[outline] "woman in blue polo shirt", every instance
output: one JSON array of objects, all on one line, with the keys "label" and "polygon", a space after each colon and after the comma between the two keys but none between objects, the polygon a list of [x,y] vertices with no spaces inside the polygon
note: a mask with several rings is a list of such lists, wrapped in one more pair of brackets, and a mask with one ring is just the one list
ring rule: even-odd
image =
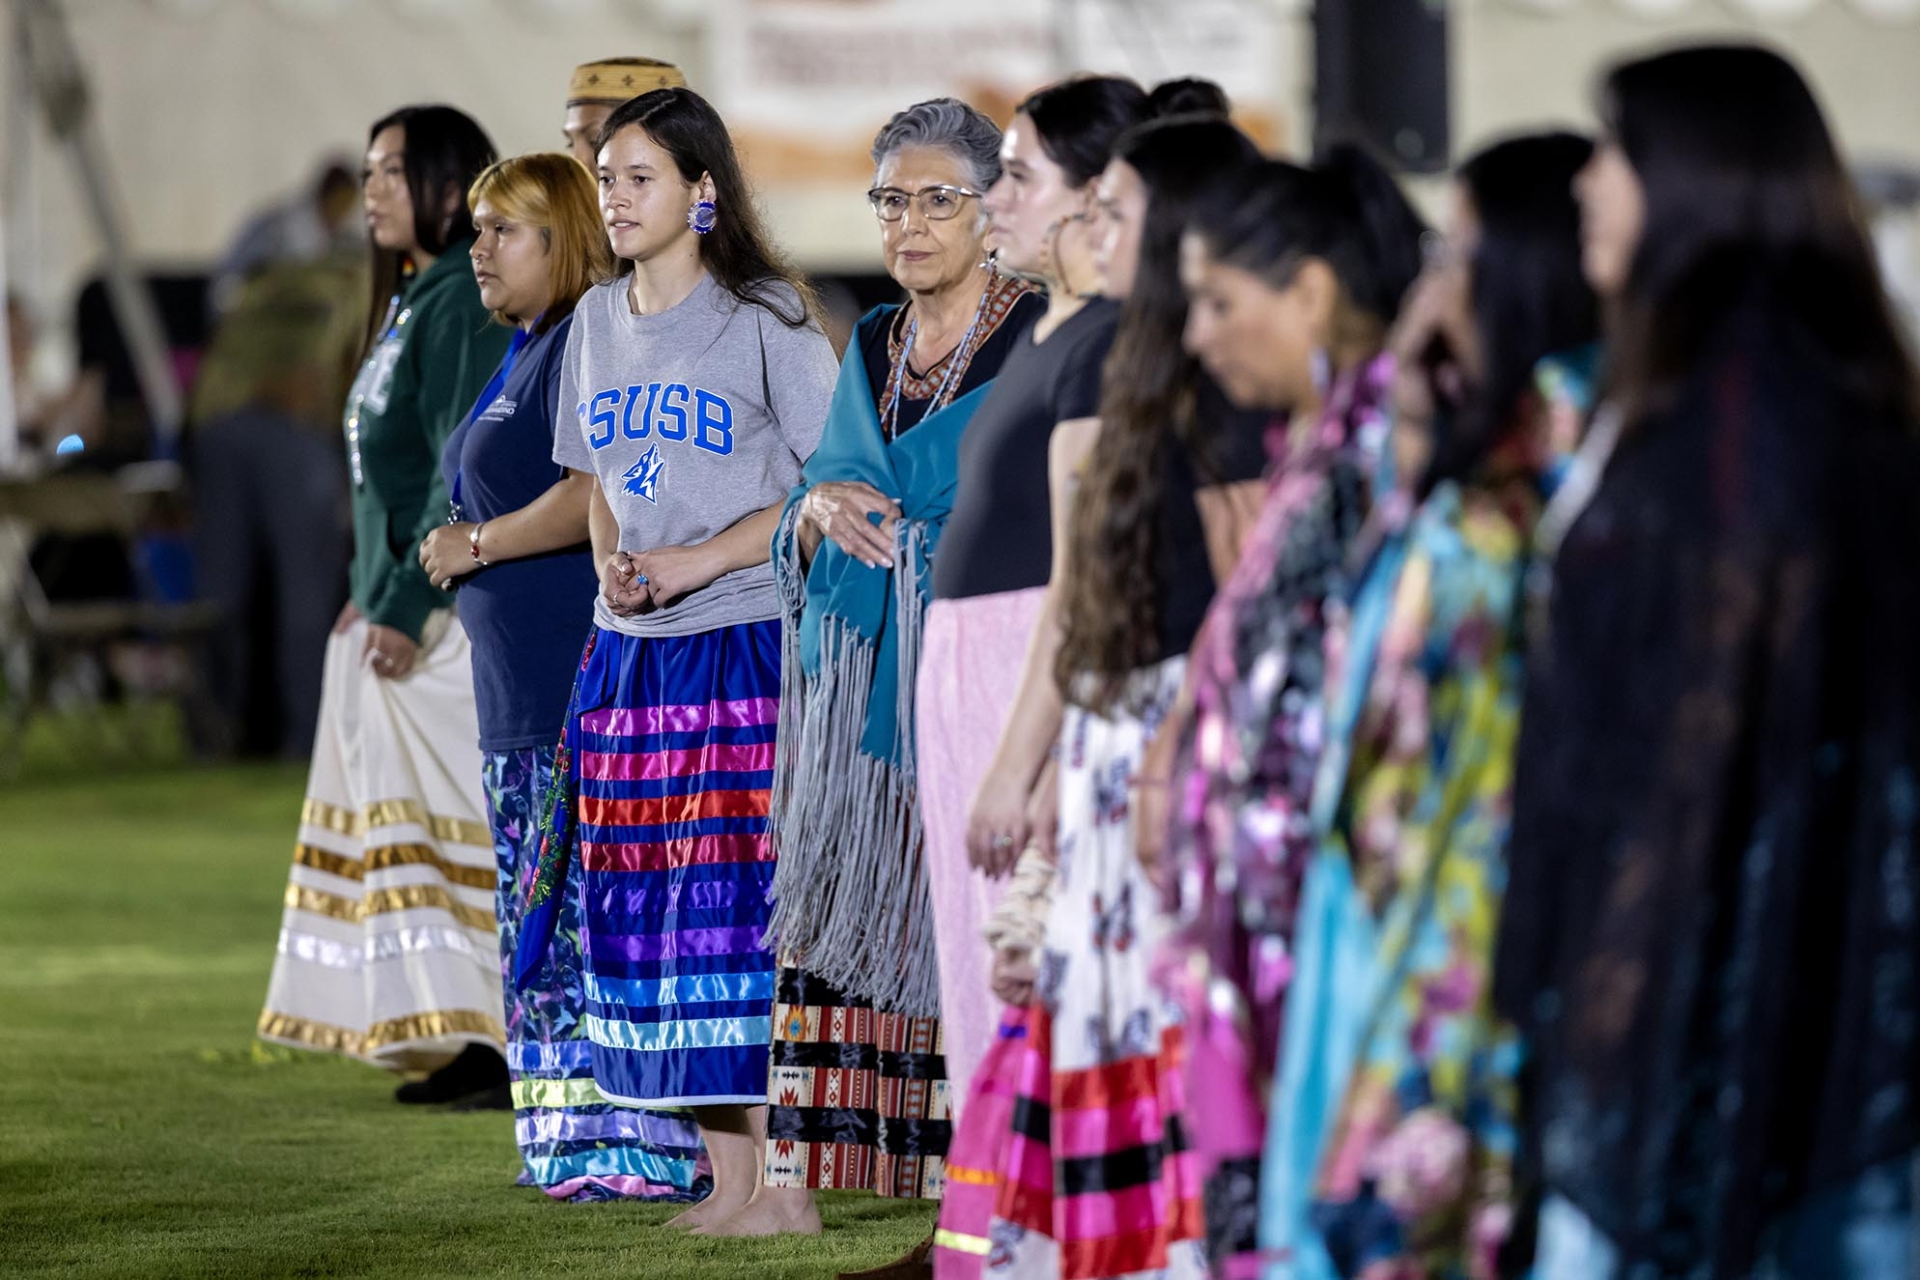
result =
[{"label": "woman in blue polo shirt", "polygon": [[[458,611],[471,639],[485,791],[498,866],[497,908],[503,969],[514,953],[573,677],[591,620],[597,581],[586,543],[592,477],[552,463],[558,377],[576,302],[593,282],[611,276],[612,262],[592,180],[573,158],[537,153],[499,162],[481,174],[468,193],[476,235],[470,253],[482,299],[498,321],[515,327],[510,350],[464,424],[449,438],[442,457],[453,519],[423,540],[418,557],[434,585],[458,592]],[[505,1004],[512,1105],[527,1179],[559,1199],[685,1199],[695,1194],[700,1139],[689,1119],[609,1104],[593,1088],[589,1043],[582,1035],[583,998],[575,893],[567,892],[552,962],[537,982],[518,992],[507,981]]]}]

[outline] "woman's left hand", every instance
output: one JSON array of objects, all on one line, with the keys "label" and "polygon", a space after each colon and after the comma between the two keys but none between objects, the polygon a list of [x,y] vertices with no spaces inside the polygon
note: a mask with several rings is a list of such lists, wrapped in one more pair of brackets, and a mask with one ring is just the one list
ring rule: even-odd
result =
[{"label": "woman's left hand", "polygon": [[689,547],[663,547],[631,555],[632,562],[645,581],[650,597],[656,607],[664,607],[686,595],[709,585],[721,575],[721,567],[717,565],[710,548],[703,544]]},{"label": "woman's left hand", "polygon": [[970,864],[991,878],[1000,879],[1010,873],[1029,836],[1029,804],[1032,792],[1031,781],[996,762],[982,780],[970,805],[966,840]]},{"label": "woman's left hand", "polygon": [[377,675],[390,679],[403,679],[413,669],[418,653],[418,646],[412,638],[397,629],[376,623],[369,626],[362,657]]},{"label": "woman's left hand", "polygon": [[418,553],[419,562],[435,586],[449,589],[455,580],[482,567],[472,556],[471,533],[475,526],[473,522],[458,522],[437,527],[423,540]]}]

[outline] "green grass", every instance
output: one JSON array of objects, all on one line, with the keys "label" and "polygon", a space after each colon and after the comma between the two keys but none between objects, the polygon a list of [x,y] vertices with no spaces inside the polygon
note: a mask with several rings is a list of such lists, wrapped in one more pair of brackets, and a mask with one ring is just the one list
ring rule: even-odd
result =
[{"label": "green grass", "polygon": [[693,1240],[660,1228],[671,1209],[629,1204],[563,1205],[512,1183],[519,1165],[507,1116],[403,1109],[389,1100],[394,1077],[355,1062],[258,1046],[251,1031],[267,981],[303,777],[286,768],[168,769],[81,780],[37,780],[0,791],[0,1273],[10,1277],[315,1276],[817,1277],[888,1261],[925,1237],[932,1208],[849,1194],[823,1197],[826,1234],[818,1240]]},{"label": "green grass", "polygon": [[180,713],[172,703],[156,699],[132,699],[121,703],[67,708],[54,712],[42,712],[31,718],[19,743],[0,744],[0,788],[72,777],[81,770],[109,770],[117,775],[183,767],[190,758]]}]

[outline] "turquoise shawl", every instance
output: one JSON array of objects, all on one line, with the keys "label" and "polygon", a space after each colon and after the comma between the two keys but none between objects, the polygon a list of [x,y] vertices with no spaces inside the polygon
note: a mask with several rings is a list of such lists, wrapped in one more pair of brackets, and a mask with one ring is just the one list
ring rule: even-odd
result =
[{"label": "turquoise shawl", "polygon": [[[930,414],[890,443],[885,438],[860,339],[891,322],[895,307],[881,307],[863,316],[844,358],[821,441],[787,503],[771,549],[783,620],[782,694],[772,798],[772,824],[778,857],[770,938],[783,955],[850,996],[865,997],[883,1009],[920,1016],[938,1014],[938,987],[930,899],[920,860],[920,823],[914,788],[913,699],[924,613],[930,597],[930,560],[952,507],[957,481],[959,441],[988,388],[985,384]],[[872,569],[824,538],[803,571],[796,533],[799,505],[811,486],[828,481],[862,481],[898,502],[903,513],[891,568]]]}]

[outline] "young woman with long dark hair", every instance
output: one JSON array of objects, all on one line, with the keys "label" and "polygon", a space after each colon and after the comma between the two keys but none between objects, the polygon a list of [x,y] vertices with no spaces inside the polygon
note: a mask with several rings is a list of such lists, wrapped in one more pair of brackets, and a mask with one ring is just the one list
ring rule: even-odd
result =
[{"label": "young woman with long dark hair", "polygon": [[617,108],[603,129],[598,158],[602,216],[626,274],[588,291],[577,305],[560,375],[560,411],[576,419],[555,441],[554,462],[592,475],[590,530],[602,582],[593,627],[574,685],[543,844],[519,947],[519,980],[538,981],[569,875],[579,877],[586,1024],[598,1092],[630,1107],[691,1107],[713,1164],[714,1192],[678,1223],[716,1231],[754,1195],[763,1161],[775,961],[764,945],[773,862],[767,815],[780,684],[780,610],[768,553],[782,505],[823,431],[836,365],[804,281],[778,257],[762,228],[723,121],[700,96],[679,88],[652,91]]},{"label": "young woman with long dark hair", "polygon": [[[1423,226],[1392,179],[1363,153],[1341,147],[1311,169],[1276,161],[1256,165],[1196,210],[1182,245],[1182,276],[1191,303],[1185,336],[1188,348],[1235,403],[1285,417],[1284,429],[1270,433],[1274,478],[1235,569],[1216,595],[1188,663],[1191,725],[1162,731],[1152,744],[1133,798],[1138,845],[1176,895],[1190,1095],[1207,1099],[1192,1115],[1190,1141],[1208,1178],[1208,1223],[1216,1256],[1253,1248],[1259,1149],[1296,890],[1313,846],[1308,814],[1318,755],[1326,628],[1348,582],[1348,553],[1368,512],[1387,441],[1386,404],[1393,362],[1383,352],[1387,331],[1420,267]],[[1152,843],[1171,809],[1167,851],[1158,855]]]},{"label": "young woman with long dark hair", "polygon": [[[1158,891],[1136,856],[1129,794],[1146,750],[1180,689],[1186,656],[1217,580],[1230,572],[1245,523],[1259,501],[1265,414],[1232,410],[1179,343],[1188,310],[1179,275],[1180,236],[1194,211],[1259,154],[1251,142],[1223,118],[1198,116],[1147,125],[1124,137],[1099,181],[1096,219],[1104,290],[1121,303],[1121,323],[1104,379],[1099,435],[1074,491],[1057,475],[1055,506],[1063,515],[1059,638],[1053,676],[1064,710],[1057,769],[1057,873],[1035,968],[1039,976],[1023,1019],[1027,1060],[1015,1068],[1021,1100],[1005,1155],[998,1211],[1010,1241],[988,1271],[1038,1269],[1069,1277],[1202,1273],[1200,1185],[1185,1147],[1178,1022],[1148,973],[1164,932]],[[1057,1143],[1048,1116],[1063,1117]]]},{"label": "young woman with long dark hair", "polygon": [[1904,1276],[1914,1269],[1912,1168],[1920,1137],[1920,921],[1910,888],[1919,880],[1920,584],[1911,565],[1920,530],[1920,397],[1844,164],[1809,87],[1786,59],[1758,47],[1695,47],[1621,65],[1604,81],[1602,142],[1578,182],[1588,279],[1612,300],[1605,401],[1591,432],[1616,443],[1582,511],[1561,526],[1544,626],[1530,658],[1495,998],[1531,1045],[1526,1141],[1546,1191],[1536,1276]]},{"label": "young woman with long dark hair", "polygon": [[1002,140],[1003,173],[983,202],[990,222],[987,244],[1000,268],[1045,284],[1048,309],[1013,349],[960,442],[954,503],[933,566],[934,600],[927,612],[917,691],[917,774],[938,952],[947,1073],[954,1102],[963,1105],[974,1069],[993,1039],[997,1011],[980,930],[1000,891],[973,867],[1004,875],[1027,841],[1027,807],[1058,727],[1059,701],[1051,682],[1051,646],[1030,646],[1035,634],[1056,630],[1041,618],[1053,557],[1047,484],[1049,449],[1083,444],[1097,414],[1100,371],[1112,340],[1117,308],[1099,297],[1088,226],[1096,180],[1120,135],[1147,117],[1146,93],[1130,80],[1087,76],[1042,89],[1023,102]]},{"label": "young woman with long dark hair", "polygon": [[1411,295],[1393,337],[1395,434],[1418,470],[1399,479],[1419,505],[1378,504],[1379,527],[1361,536],[1369,561],[1333,634],[1314,822],[1322,840],[1302,885],[1263,1182],[1263,1245],[1287,1253],[1298,1276],[1332,1280],[1377,1268],[1411,1276],[1496,1277],[1513,1218],[1516,1041],[1488,1007],[1491,956],[1501,904],[1523,667],[1524,605],[1534,532],[1558,466],[1555,425],[1584,406],[1555,402],[1592,359],[1599,308],[1581,272],[1578,214],[1570,184],[1593,148],[1580,136],[1551,134],[1510,139],[1474,155],[1458,169],[1441,251]]},{"label": "young woman with long dark hair", "polygon": [[429,1079],[400,1086],[402,1102],[446,1101],[492,1090],[506,1081],[492,905],[495,873],[481,786],[469,643],[446,595],[417,563],[416,547],[448,514],[438,455],[507,348],[508,330],[490,324],[467,258],[473,230],[464,199],[468,185],[494,159],[491,142],[475,122],[450,106],[421,106],[394,111],[370,129],[364,186],[375,285],[364,360],[344,410],[355,542],[347,603],[327,649],[321,715],[277,957],[258,1031],[264,1039],[355,1056],[397,1069],[441,1068]]}]

